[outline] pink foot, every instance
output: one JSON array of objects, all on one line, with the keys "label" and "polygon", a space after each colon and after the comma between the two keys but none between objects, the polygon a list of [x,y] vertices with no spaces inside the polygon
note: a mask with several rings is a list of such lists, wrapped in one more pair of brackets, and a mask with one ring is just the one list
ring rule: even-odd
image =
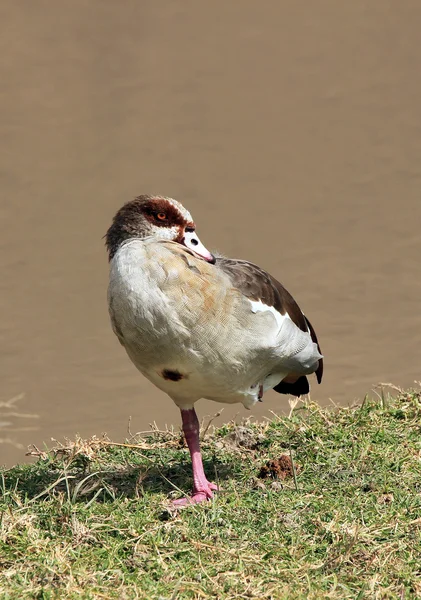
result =
[{"label": "pink foot", "polygon": [[173,506],[182,506],[199,503],[210,499],[214,496],[212,492],[218,489],[216,485],[208,481],[205,475],[200,451],[199,432],[199,423],[194,408],[191,409],[181,409],[184,435],[189,449],[192,461],[193,477],[193,495],[189,498],[183,498],[173,501]]},{"label": "pink foot", "polygon": [[177,507],[180,506],[185,506],[190,504],[194,504],[209,500],[213,497],[213,491],[217,491],[219,489],[217,485],[206,480],[206,484],[200,486],[200,489],[194,489],[192,496],[185,498],[181,498],[173,501],[172,504]]}]

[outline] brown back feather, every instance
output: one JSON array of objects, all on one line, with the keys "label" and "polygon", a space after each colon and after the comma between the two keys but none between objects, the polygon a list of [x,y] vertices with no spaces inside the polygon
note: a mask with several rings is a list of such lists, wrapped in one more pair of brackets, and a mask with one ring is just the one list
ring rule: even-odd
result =
[{"label": "brown back feather", "polygon": [[217,258],[217,266],[223,270],[230,278],[234,286],[238,289],[249,299],[255,301],[260,301],[269,306],[273,306],[282,316],[287,312],[292,321],[303,331],[308,332],[306,319],[298,305],[292,296],[283,286],[283,285],[268,273],[256,265],[247,261],[224,258]]}]

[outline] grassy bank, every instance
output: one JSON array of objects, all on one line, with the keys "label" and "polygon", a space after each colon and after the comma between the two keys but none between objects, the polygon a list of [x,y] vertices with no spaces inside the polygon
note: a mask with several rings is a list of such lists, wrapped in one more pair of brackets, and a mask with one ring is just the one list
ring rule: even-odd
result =
[{"label": "grassy bank", "polygon": [[202,599],[273,598],[421,598],[421,397],[419,392],[396,392],[396,396],[367,399],[360,407],[325,410],[313,404],[299,404],[291,414],[264,424],[231,425],[205,435],[203,443],[205,468],[209,476],[219,481],[222,490],[213,502],[172,512],[168,498],[190,489],[190,461],[179,432],[156,432],[147,438],[130,440],[129,447],[112,445],[105,440],[76,441],[40,457],[34,465],[19,466],[2,473],[0,508],[0,597],[5,599],[36,598]]}]

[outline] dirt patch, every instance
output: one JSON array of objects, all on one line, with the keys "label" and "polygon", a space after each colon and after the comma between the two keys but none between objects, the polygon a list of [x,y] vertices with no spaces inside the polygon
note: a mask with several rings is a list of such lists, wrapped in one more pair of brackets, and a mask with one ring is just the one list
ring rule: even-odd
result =
[{"label": "dirt patch", "polygon": [[[283,480],[289,477],[293,477],[293,467],[292,462],[290,457],[286,455],[282,455],[277,459],[271,460],[261,467],[258,477],[261,478],[282,479]],[[294,465],[297,473],[300,470],[298,465]]]},{"label": "dirt patch", "polygon": [[265,436],[262,434],[257,432],[250,428],[243,426],[237,426],[234,431],[233,431],[225,437],[225,441],[228,445],[249,450],[256,450],[265,440]]}]

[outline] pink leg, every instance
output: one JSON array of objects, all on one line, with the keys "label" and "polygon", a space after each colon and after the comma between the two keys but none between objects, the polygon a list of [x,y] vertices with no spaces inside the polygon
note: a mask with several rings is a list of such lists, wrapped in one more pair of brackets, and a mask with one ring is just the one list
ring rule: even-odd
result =
[{"label": "pink leg", "polygon": [[204,472],[200,449],[199,434],[199,422],[194,408],[187,410],[181,410],[183,430],[190,453],[192,462],[193,474],[193,495],[189,498],[184,498],[174,501],[173,505],[180,506],[192,503],[199,503],[205,500],[212,498],[212,491],[218,489],[215,484],[208,482]]}]

